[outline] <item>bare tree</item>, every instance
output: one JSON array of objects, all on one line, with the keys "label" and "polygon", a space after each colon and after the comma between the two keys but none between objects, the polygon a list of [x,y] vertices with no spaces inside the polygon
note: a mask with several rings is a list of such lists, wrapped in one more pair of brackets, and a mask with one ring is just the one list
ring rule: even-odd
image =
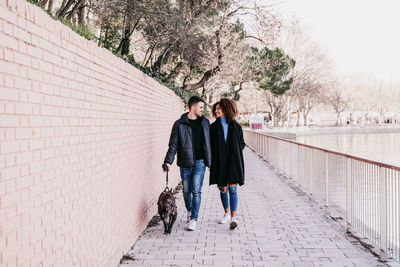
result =
[{"label": "bare tree", "polygon": [[340,122],[339,119],[340,119],[340,115],[345,111],[348,106],[350,102],[350,98],[346,96],[345,95],[340,87],[336,85],[333,85],[332,88],[327,95],[326,99],[326,103],[331,106],[336,114],[336,119],[335,126],[338,126]]},{"label": "bare tree", "polygon": [[276,127],[283,126],[283,123],[285,119],[287,113],[288,107],[290,104],[292,96],[287,92],[285,94],[277,96],[268,91],[263,91],[264,96],[267,103],[269,107],[270,113],[271,111],[273,126]]},{"label": "bare tree", "polygon": [[330,83],[331,77],[330,71],[331,67],[329,62],[324,54],[320,50],[317,45],[310,40],[308,34],[297,20],[292,20],[287,30],[286,37],[283,42],[288,54],[296,60],[296,65],[293,70],[293,74],[294,80],[291,88],[290,93],[293,98],[291,103],[289,112],[291,111],[295,111],[297,116],[297,121],[296,125],[299,126],[300,122],[300,116],[303,116],[303,123],[305,127],[307,124],[307,118],[311,110],[323,102],[323,96],[326,90],[327,85]]}]

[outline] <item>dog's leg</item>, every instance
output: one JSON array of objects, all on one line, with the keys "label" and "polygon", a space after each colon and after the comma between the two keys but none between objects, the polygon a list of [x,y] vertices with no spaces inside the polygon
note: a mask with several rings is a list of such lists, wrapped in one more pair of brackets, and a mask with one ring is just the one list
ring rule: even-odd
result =
[{"label": "dog's leg", "polygon": [[166,220],[162,219],[164,226],[164,234],[167,234],[168,232],[168,226]]},{"label": "dog's leg", "polygon": [[177,218],[177,216],[176,212],[171,216],[170,217],[170,221],[169,225],[168,234],[170,234],[172,230],[172,228]]},{"label": "dog's leg", "polygon": [[171,232],[172,226],[171,228],[171,223],[172,219],[170,218],[172,218],[172,214],[170,213],[168,217],[167,230],[167,232],[168,236]]}]

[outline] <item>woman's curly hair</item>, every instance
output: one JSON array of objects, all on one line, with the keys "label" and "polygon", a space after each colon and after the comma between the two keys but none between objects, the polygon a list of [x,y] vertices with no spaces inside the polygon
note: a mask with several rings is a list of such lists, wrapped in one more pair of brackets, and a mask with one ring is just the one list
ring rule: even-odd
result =
[{"label": "woman's curly hair", "polygon": [[235,120],[238,115],[238,109],[235,101],[231,99],[225,98],[221,98],[221,100],[215,103],[212,107],[212,113],[215,118],[216,116],[216,107],[219,105],[223,112],[228,123],[234,120]]}]

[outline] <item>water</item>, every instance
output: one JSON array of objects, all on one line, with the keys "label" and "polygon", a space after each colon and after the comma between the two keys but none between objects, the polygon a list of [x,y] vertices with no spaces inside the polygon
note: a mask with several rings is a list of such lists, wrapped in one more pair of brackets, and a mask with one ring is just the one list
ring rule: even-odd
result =
[{"label": "water", "polygon": [[390,164],[400,167],[400,132],[392,133],[346,133],[324,134],[297,136],[296,141],[306,144],[352,155],[367,159]]}]

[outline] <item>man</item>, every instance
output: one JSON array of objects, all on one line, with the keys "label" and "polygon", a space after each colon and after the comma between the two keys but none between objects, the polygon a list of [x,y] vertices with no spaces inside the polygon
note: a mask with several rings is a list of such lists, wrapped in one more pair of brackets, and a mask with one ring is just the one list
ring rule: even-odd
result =
[{"label": "man", "polygon": [[183,186],[183,193],[185,204],[188,214],[187,213],[188,223],[187,230],[192,231],[196,230],[196,224],[201,202],[201,191],[203,183],[206,165],[209,168],[211,164],[211,150],[209,134],[210,121],[201,115],[204,110],[204,100],[198,96],[194,96],[189,99],[189,112],[183,114],[174,124],[170,135],[169,146],[164,162],[170,171],[176,152],[177,154],[177,164],[180,168],[180,172]]}]

